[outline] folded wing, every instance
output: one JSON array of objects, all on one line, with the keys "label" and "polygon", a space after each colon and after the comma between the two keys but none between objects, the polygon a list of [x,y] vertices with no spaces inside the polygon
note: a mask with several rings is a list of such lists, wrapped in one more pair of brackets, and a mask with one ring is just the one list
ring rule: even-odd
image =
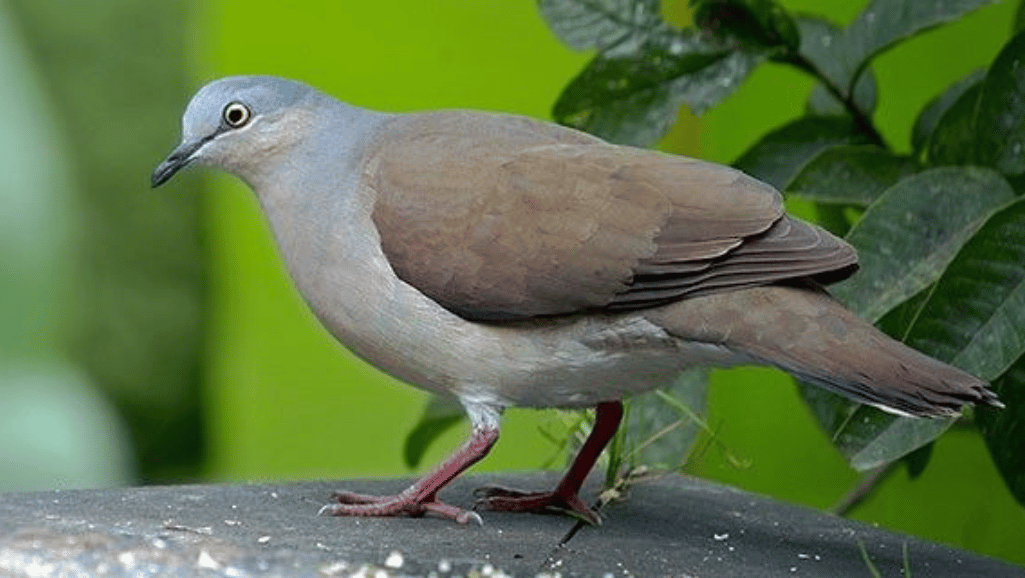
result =
[{"label": "folded wing", "polygon": [[385,253],[398,277],[455,313],[472,320],[510,320],[605,309],[620,310],[651,307],[691,296],[779,282],[790,278],[841,275],[853,269],[857,259],[851,246],[819,228],[785,216],[778,191],[729,167],[641,149],[611,145],[584,133],[530,119],[464,111],[444,111],[396,118],[366,150],[362,181],[376,194],[373,215]]}]

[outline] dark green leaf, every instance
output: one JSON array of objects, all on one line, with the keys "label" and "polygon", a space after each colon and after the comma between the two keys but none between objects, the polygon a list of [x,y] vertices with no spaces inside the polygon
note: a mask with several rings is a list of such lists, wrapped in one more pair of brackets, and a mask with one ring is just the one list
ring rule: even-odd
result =
[{"label": "dark green leaf", "polygon": [[942,117],[958,100],[967,91],[981,82],[985,75],[985,71],[980,69],[973,72],[953,84],[933,99],[923,108],[915,122],[911,139],[912,148],[916,151],[922,151],[930,136],[937,127]]},{"label": "dark green leaf", "polygon": [[416,467],[421,461],[430,444],[465,417],[465,410],[455,399],[446,397],[432,396],[429,401],[419,421],[406,438],[404,450],[404,457],[406,465],[411,468]]},{"label": "dark green leaf", "polygon": [[834,294],[862,317],[872,322],[937,280],[965,242],[982,224],[989,215],[1015,198],[1014,192],[1000,173],[979,167],[939,167],[904,179],[881,195],[849,233],[847,239],[858,251],[861,268],[857,275],[830,288]]},{"label": "dark green leaf", "polygon": [[941,434],[953,423],[953,419],[902,418],[865,405],[858,404],[815,385],[799,383],[799,390],[814,415],[835,446],[847,457],[854,468],[860,471],[876,468],[901,458],[909,452],[929,443]]},{"label": "dark green leaf", "polygon": [[1006,407],[1002,409],[984,407],[976,409],[976,419],[998,470],[1004,479],[1009,489],[1019,503],[1025,505],[1025,357],[1021,357],[1011,368],[992,383],[992,387]]},{"label": "dark green leaf", "polygon": [[617,143],[645,146],[663,136],[675,120],[680,106],[685,105],[695,112],[700,112],[717,103],[733,92],[761,59],[759,55],[740,51],[723,52],[713,49],[697,37],[693,30],[685,30],[657,45],[645,45],[642,50],[627,56],[612,58],[600,53],[588,66],[563,92],[553,109],[553,116],[560,123],[580,129]]},{"label": "dark green leaf", "polygon": [[909,478],[913,480],[919,477],[924,471],[930,460],[934,447],[935,443],[928,443],[905,456],[903,460],[907,467]]},{"label": "dark green leaf", "polygon": [[799,30],[801,41],[799,52],[801,56],[814,66],[817,71],[840,89],[842,93],[846,94],[847,84],[854,71],[853,65],[849,62],[843,49],[843,30],[832,22],[813,16],[801,15],[796,18]]},{"label": "dark green leaf", "polygon": [[628,456],[630,464],[642,464],[667,470],[674,470],[682,466],[689,454],[690,449],[701,427],[692,417],[704,415],[708,385],[708,370],[696,369],[685,373],[666,389],[636,397],[630,400],[626,421],[626,431],[629,438],[627,446],[633,454]]},{"label": "dark green leaf", "polygon": [[[933,289],[929,291],[913,325],[907,330],[907,342],[920,351],[951,363],[983,379],[992,380],[1003,374],[1025,354],[1025,333],[1019,329],[1025,324],[1025,270],[1020,264],[1025,261],[1025,245],[1021,241],[1021,233],[1025,228],[1025,200],[1018,200],[994,213],[957,254]],[[835,430],[837,442],[857,469],[868,469],[893,460],[939,435],[949,426],[951,420],[933,419],[898,418],[865,408],[857,408],[848,420]],[[824,412],[827,424],[836,424],[838,420]]]},{"label": "dark green leaf", "polygon": [[[1025,200],[1018,200],[995,211],[964,245],[948,265],[934,287],[924,290],[896,310],[901,318],[912,320],[911,325],[901,332],[911,346],[937,358],[951,363],[986,380],[999,375],[1025,351],[1025,334],[1018,329],[1025,323],[1025,270],[1019,264],[1025,261],[1025,244],[1021,243],[1021,231],[1025,229]],[[870,469],[896,459],[936,437],[948,428],[953,420],[903,418],[826,396],[804,386],[803,391],[816,416],[857,470]],[[892,335],[897,328],[891,313],[882,322]],[[936,169],[956,172],[965,169]],[[906,180],[918,179],[930,172]]]},{"label": "dark green leaf", "polygon": [[737,51],[692,74],[682,76],[674,80],[670,87],[673,99],[687,106],[693,113],[698,114],[719,103],[738,89],[743,81],[757,65],[764,60],[764,56],[757,53]]},{"label": "dark green leaf", "polygon": [[929,285],[914,296],[888,312],[876,322],[877,327],[887,334],[901,341],[906,341],[908,332],[915,322],[923,307],[934,289],[933,285]]},{"label": "dark green leaf", "polygon": [[540,10],[551,29],[568,45],[578,50],[595,49],[617,53],[627,53],[635,50],[652,36],[669,32],[669,26],[662,20],[659,0],[537,0]]},{"label": "dark green leaf", "polygon": [[[842,29],[830,22],[807,16],[797,17],[801,37],[800,54],[819,73],[829,79],[842,96],[846,97],[848,86],[857,64],[849,61],[844,50]],[[821,82],[813,90],[810,96],[807,108],[810,113],[826,115],[847,114],[847,109]],[[877,86],[874,74],[870,72],[862,75],[855,88],[854,101],[859,110],[866,114],[871,114],[875,109],[877,96]]]},{"label": "dark green leaf", "polygon": [[640,96],[661,92],[668,96],[670,82],[678,77],[695,73],[726,57],[729,53],[713,49],[699,39],[693,31],[685,31],[677,38],[678,50],[671,50],[667,47],[646,45],[642,50],[620,57],[597,56],[564,90],[554,107],[553,112],[557,120],[572,119],[584,113],[609,107],[620,102],[627,102]]},{"label": "dark green leaf", "polygon": [[870,440],[862,445],[859,450],[849,455],[852,467],[860,471],[869,470],[899,459],[907,453],[935,440],[953,424],[955,418],[921,418],[899,417],[862,405],[856,413],[859,417],[851,422],[856,425],[843,432],[850,447],[854,448],[857,444],[851,443],[860,438]]},{"label": "dark green leaf", "polygon": [[960,17],[983,6],[996,3],[1000,0],[873,0],[846,29],[844,36],[844,44],[849,61],[856,64],[855,74],[847,79],[846,86],[850,86],[860,70],[866,67],[872,58],[903,40],[942,24],[956,20]]},{"label": "dark green leaf", "polygon": [[820,203],[866,206],[873,202],[881,193],[900,180],[915,173],[919,167],[911,157],[900,156],[875,146],[837,146],[821,152],[805,165],[801,171],[787,186],[787,194]]},{"label": "dark green leaf", "polygon": [[1012,29],[1012,33],[1016,34],[1025,28],[1025,0],[1019,2]]},{"label": "dark green leaf", "polygon": [[979,97],[976,120],[976,159],[982,164],[993,167],[1008,175],[1019,175],[1025,172],[1025,63],[1025,31],[1015,36],[1001,51],[986,75]]},{"label": "dark green leaf", "polygon": [[941,116],[929,139],[926,153],[927,163],[935,166],[951,164],[972,164],[975,156],[975,125],[977,105],[981,91],[981,83],[968,88]]},{"label": "dark green leaf", "polygon": [[782,189],[806,163],[824,150],[838,145],[855,144],[864,144],[867,140],[859,134],[855,125],[849,118],[832,116],[805,116],[772,131],[756,143],[734,162],[734,166],[743,171],[778,188]]},{"label": "dark green leaf", "polygon": [[722,45],[738,48],[757,49],[782,48],[784,52],[793,53],[797,51],[800,45],[800,35],[795,21],[782,6],[772,0],[692,0],[693,20],[702,31]]},{"label": "dark green leaf", "polygon": [[1025,353],[1025,266],[1025,244],[1022,239],[1025,228],[1025,199],[1020,199],[994,213],[968,241],[947,268],[929,297],[908,335],[908,343],[923,352],[951,363],[984,379],[991,380],[1001,375]]}]

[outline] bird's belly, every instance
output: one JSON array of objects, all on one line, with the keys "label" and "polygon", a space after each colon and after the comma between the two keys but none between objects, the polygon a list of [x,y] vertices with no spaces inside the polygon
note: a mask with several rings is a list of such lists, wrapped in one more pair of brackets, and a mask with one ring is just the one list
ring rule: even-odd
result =
[{"label": "bird's belly", "polygon": [[355,250],[340,264],[338,250],[313,261],[294,260],[295,251],[285,250],[287,264],[302,294],[323,324],[341,343],[368,362],[397,379],[426,390],[498,406],[566,407],[583,406],[665,386],[683,370],[695,365],[731,363],[731,355],[722,345],[679,341],[639,314],[593,314],[511,323],[475,323],[459,317],[393,275],[383,255],[373,249],[357,259]]},{"label": "bird's belly", "polygon": [[367,361],[400,380],[426,390],[497,406],[564,407],[587,406],[668,385],[683,370],[696,365],[729,363],[730,352],[715,344],[687,343],[668,335],[664,330],[637,314],[591,315],[504,324],[470,322],[453,314],[400,280],[384,290],[363,290],[359,307],[339,316],[344,307],[310,303],[327,328],[346,346]]},{"label": "bird's belly", "polygon": [[464,396],[493,396],[500,404],[540,407],[569,407],[586,406],[666,386],[684,370],[692,366],[718,362],[727,352],[720,346],[681,342],[638,315],[592,316],[550,322],[545,325],[528,324],[506,327],[484,326],[481,331],[487,352],[481,351],[460,369],[464,375],[495,376],[492,380],[470,380],[460,385]]}]

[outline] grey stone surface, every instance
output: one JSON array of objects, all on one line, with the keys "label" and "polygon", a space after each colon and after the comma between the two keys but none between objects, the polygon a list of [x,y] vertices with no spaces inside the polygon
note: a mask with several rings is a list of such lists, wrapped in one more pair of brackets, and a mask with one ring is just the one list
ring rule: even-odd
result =
[{"label": "grey stone surface", "polygon": [[[461,526],[441,519],[368,519],[317,517],[317,511],[335,488],[371,492],[394,492],[403,489],[409,480],[319,482],[267,485],[206,485],[0,494],[0,576],[457,576],[664,576],[687,577],[734,576],[871,576],[861,548],[883,576],[902,576],[904,547],[913,576],[1025,576],[1021,567],[696,479],[670,475],[633,486],[627,500],[606,507],[601,527],[582,527],[560,546],[576,522],[559,516],[483,512],[484,526]],[[453,504],[470,507],[473,488],[489,483],[538,489],[554,482],[552,473],[508,476],[473,476],[458,480],[442,494]]]}]

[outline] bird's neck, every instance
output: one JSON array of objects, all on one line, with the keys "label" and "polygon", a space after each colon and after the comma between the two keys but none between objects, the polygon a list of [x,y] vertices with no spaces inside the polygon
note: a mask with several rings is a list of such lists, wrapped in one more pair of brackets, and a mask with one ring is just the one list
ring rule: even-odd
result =
[{"label": "bird's neck", "polygon": [[373,209],[374,191],[360,184],[364,151],[371,135],[376,133],[374,125],[387,121],[387,115],[348,114],[344,111],[331,116],[332,122],[310,140],[297,144],[293,160],[274,168],[276,172],[250,182],[262,205],[289,273],[314,312],[337,337],[361,355],[369,358],[378,344],[364,343],[369,337],[356,330],[368,325],[368,318],[379,314],[382,305],[395,290],[396,279],[382,252],[379,236],[370,216]]},{"label": "bird's neck", "polygon": [[256,193],[277,239],[288,257],[288,250],[312,241],[311,236],[323,236],[329,227],[348,226],[356,233],[364,214],[369,214],[373,200],[359,189],[360,171],[367,143],[380,125],[388,120],[390,116],[357,108],[320,94],[321,103],[316,101],[305,107],[304,115],[311,126],[302,140],[295,141],[288,155],[277,156],[288,159],[275,164],[265,163],[258,172],[243,177]]}]

